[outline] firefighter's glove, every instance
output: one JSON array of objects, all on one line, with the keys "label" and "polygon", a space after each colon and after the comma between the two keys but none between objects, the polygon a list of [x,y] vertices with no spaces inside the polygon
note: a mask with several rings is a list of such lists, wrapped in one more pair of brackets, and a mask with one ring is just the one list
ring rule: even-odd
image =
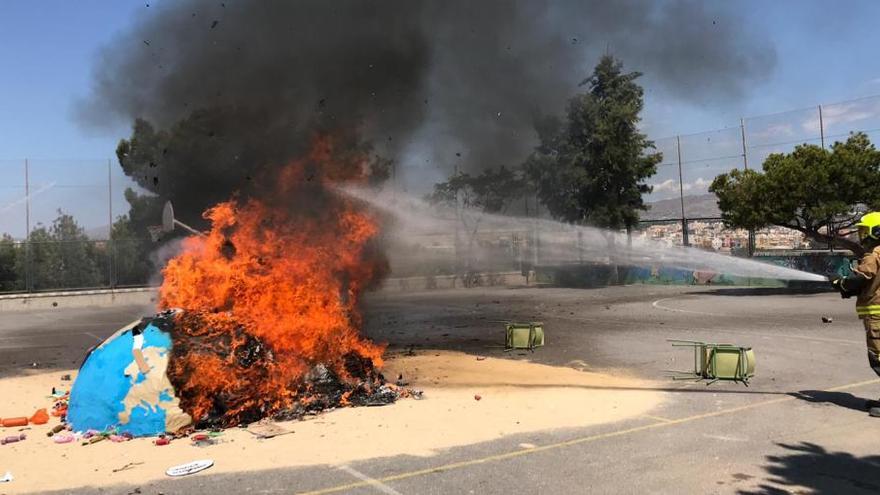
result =
[{"label": "firefighter's glove", "polygon": [[839,292],[842,298],[848,298],[852,295],[843,287],[844,278],[839,276],[833,276],[830,280],[832,287]]}]

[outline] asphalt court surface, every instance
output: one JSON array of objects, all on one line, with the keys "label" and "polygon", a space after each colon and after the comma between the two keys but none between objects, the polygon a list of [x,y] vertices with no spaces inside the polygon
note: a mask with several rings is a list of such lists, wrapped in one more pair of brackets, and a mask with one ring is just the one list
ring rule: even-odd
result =
[{"label": "asphalt court surface", "polygon": [[[668,396],[665,402],[642,417],[588,428],[560,429],[506,437],[494,441],[446,450],[429,457],[385,457],[337,466],[320,466],[218,475],[207,474],[135,487],[114,487],[101,493],[129,493],[138,487],[142,493],[227,493],[231,485],[237,493],[874,493],[880,491],[880,460],[875,447],[880,439],[880,419],[870,418],[863,409],[864,399],[880,397],[880,380],[867,366],[863,333],[852,304],[833,293],[799,294],[757,289],[631,286],[589,290],[516,288],[453,290],[411,293],[385,292],[370,295],[365,329],[372,338],[389,342],[392,349],[447,349],[565,366],[574,364],[597,370],[621,370],[655,380]],[[43,368],[70,368],[90,346],[144,312],[144,308],[120,307],[0,314],[0,376],[15,376],[36,361]],[[666,339],[685,339],[753,346],[757,357],[757,374],[749,387],[725,382],[711,384],[667,380],[665,370],[687,368],[693,360],[687,350],[673,349]],[[497,320],[542,319],[547,329],[547,346],[528,356],[506,355],[496,348],[501,334]],[[822,323],[821,316],[831,316],[833,323]]]}]

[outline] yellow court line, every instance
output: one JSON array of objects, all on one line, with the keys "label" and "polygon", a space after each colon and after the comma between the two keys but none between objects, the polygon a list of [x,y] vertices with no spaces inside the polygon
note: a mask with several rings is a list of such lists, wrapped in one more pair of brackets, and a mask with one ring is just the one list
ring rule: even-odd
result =
[{"label": "yellow court line", "polygon": [[657,416],[645,414],[641,415],[641,417],[642,417],[662,422],[670,422],[674,421],[674,420]]},{"label": "yellow court line", "polygon": [[[434,467],[397,474],[374,479],[379,482],[386,483],[419,476],[453,470],[489,462],[499,461],[580,444],[678,424],[730,414],[789,401],[796,400],[794,396],[784,397],[707,413],[694,415],[678,419],[661,421],[654,423],[611,432],[587,436],[551,444],[463,461],[451,463]],[[368,486],[369,482],[361,481],[308,492],[300,492],[300,495],[320,495],[332,493]],[[880,383],[880,378],[830,388],[825,391],[837,391],[860,387],[866,385]]]}]

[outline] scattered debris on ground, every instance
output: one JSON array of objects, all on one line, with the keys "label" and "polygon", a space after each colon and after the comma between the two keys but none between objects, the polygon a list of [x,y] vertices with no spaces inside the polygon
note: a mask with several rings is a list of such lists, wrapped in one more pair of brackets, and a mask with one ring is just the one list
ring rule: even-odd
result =
[{"label": "scattered debris on ground", "polygon": [[145,462],[130,462],[121,467],[113,469],[112,472],[115,473],[123,471],[128,470],[136,466],[145,464],[143,463]]},{"label": "scattered debris on ground", "polygon": [[4,445],[14,443],[25,440],[27,438],[26,434],[22,433],[18,435],[7,436],[0,439],[0,445]]},{"label": "scattered debris on ground", "polygon": [[185,476],[199,472],[209,468],[214,465],[214,461],[209,459],[199,460],[176,466],[171,467],[166,470],[166,475],[173,477]]},{"label": "scattered debris on ground", "polygon": [[4,427],[14,427],[27,426],[28,422],[28,417],[13,417],[11,418],[5,418],[0,421],[0,425]]},{"label": "scattered debris on ground", "polygon": [[822,316],[821,319],[822,322],[827,324],[833,322],[833,318],[828,316]]},{"label": "scattered debris on ground", "polygon": [[286,434],[293,433],[295,431],[286,429],[273,422],[263,420],[259,422],[253,423],[246,428],[248,432],[261,439],[267,439]]},{"label": "scattered debris on ground", "polygon": [[[129,438],[120,431],[110,429],[77,432],[62,426],[61,417],[53,415],[49,406],[57,402],[60,409],[66,402],[46,397],[52,386],[61,385],[60,376],[70,370],[30,375],[0,380],[0,396],[12,398],[0,406],[0,414],[31,415],[42,400],[51,416],[46,425],[29,425],[28,440],[0,447],[1,468],[15,473],[15,487],[27,492],[72,491],[85,486],[103,487],[118,482],[148,492],[144,484],[165,476],[166,469],[190,460],[211,458],[215,463],[206,473],[230,473],[293,466],[328,464],[388,455],[430,455],[441,449],[498,439],[497,425],[504,425],[505,434],[525,433],[549,428],[574,427],[618,420],[644,413],[656,404],[660,393],[648,391],[620,393],[615,387],[641,387],[641,381],[488,356],[480,362],[471,354],[422,349],[415,357],[403,356],[404,348],[389,354],[381,373],[393,381],[402,375],[414,387],[429,387],[430,401],[405,401],[394,408],[337,408],[332,414],[308,413],[302,422],[276,423],[282,428],[296,432],[267,440],[259,439],[244,428],[224,429],[188,429],[183,436],[164,435],[170,444],[159,448],[152,442],[157,438]],[[558,388],[559,383],[591,385],[582,389]],[[80,445],[85,437],[105,437],[96,444]],[[454,429],[439,431],[436,422],[459,425]],[[17,427],[5,431],[0,427],[0,436],[20,434]],[[410,398],[420,398],[418,390],[404,389]],[[113,472],[131,462],[144,462],[117,472]],[[433,377],[439,377],[441,384],[432,388]],[[65,466],[60,471],[45,466]],[[473,399],[477,393],[487,401]]]}]

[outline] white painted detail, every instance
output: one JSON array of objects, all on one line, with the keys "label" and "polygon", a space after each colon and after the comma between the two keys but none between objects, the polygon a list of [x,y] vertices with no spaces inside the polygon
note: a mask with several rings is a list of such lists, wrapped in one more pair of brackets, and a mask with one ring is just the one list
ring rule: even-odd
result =
[{"label": "white painted detail", "polygon": [[184,476],[200,472],[214,465],[214,461],[209,459],[199,460],[169,468],[166,471],[166,475],[174,477]]}]

